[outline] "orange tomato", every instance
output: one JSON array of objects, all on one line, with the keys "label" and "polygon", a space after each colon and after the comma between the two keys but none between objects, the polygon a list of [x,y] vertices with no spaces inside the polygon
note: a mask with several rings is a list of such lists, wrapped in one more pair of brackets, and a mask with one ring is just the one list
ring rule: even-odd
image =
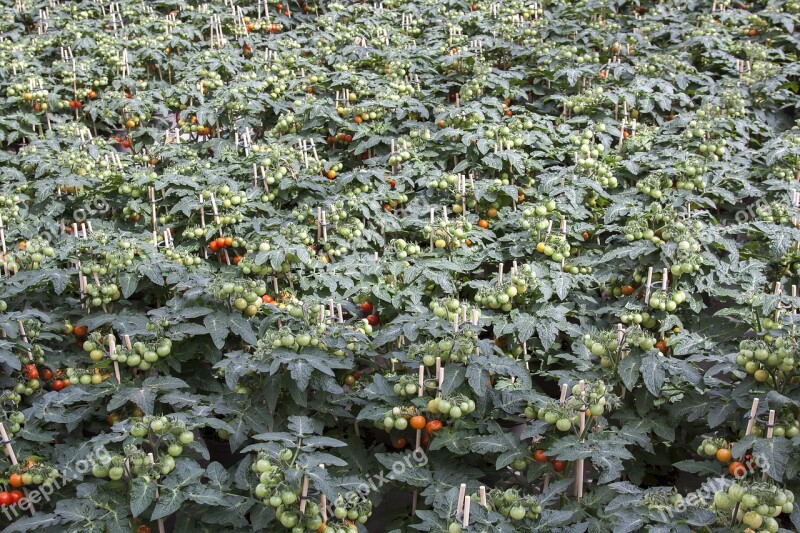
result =
[{"label": "orange tomato", "polygon": [[411,417],[410,422],[411,427],[416,430],[420,430],[426,426],[426,420],[424,416],[419,415]]}]

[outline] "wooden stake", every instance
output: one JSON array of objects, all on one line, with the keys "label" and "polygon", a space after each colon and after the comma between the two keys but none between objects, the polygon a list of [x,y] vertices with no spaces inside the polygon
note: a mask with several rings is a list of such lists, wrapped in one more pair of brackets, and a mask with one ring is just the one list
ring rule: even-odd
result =
[{"label": "wooden stake", "polygon": [[[773,438],[773,434],[775,419],[775,410],[769,410],[767,434],[766,438],[770,439]],[[767,472],[762,473],[762,480],[765,481],[769,478]]]},{"label": "wooden stake", "polygon": [[645,304],[649,305],[650,296],[651,290],[653,267],[648,267],[647,279],[646,281],[645,296],[644,300]]},{"label": "wooden stake", "polygon": [[752,434],[753,428],[756,418],[757,411],[759,403],[759,398],[754,398],[752,404],[748,422],[745,434],[746,436]]},{"label": "wooden stake", "polygon": [[[575,487],[575,495],[578,499],[582,498],[583,492],[584,466],[584,459],[578,459],[575,464],[576,468]],[[579,423],[580,434],[583,435],[586,422],[586,407],[583,403],[580,414],[580,425]],[[581,397],[581,401],[583,402],[585,387],[585,381],[582,379],[579,383]]]},{"label": "wooden stake", "polygon": [[466,488],[466,484],[462,483],[459,488],[458,501],[457,499],[456,517],[462,512],[465,495]]},{"label": "wooden stake", "polygon": [[304,514],[305,510],[307,501],[308,487],[309,481],[307,476],[304,476],[302,486],[300,502],[300,512]]}]

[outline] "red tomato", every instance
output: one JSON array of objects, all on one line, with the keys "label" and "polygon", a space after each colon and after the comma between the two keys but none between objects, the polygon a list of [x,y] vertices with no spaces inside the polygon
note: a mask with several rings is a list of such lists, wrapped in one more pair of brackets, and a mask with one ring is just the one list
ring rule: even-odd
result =
[{"label": "red tomato", "polygon": [[11,497],[12,501],[11,500],[12,505],[16,505],[24,496],[21,490],[15,490],[10,492]]},{"label": "red tomato", "polygon": [[555,472],[560,472],[564,470],[566,464],[565,461],[557,460],[555,459],[551,461],[553,468]]},{"label": "red tomato", "polygon": [[36,366],[36,365],[31,363],[26,365],[26,377],[29,379],[38,379],[39,377],[39,372]]},{"label": "red tomato", "polygon": [[55,380],[52,385],[53,390],[58,391],[62,390],[65,386],[64,382],[61,380]]},{"label": "red tomato", "polygon": [[367,314],[371,314],[373,310],[373,306],[369,301],[365,301],[360,304],[361,311]]},{"label": "red tomato", "polygon": [[543,449],[538,449],[536,451],[535,449],[533,456],[536,461],[541,462],[547,462],[548,458]]},{"label": "red tomato", "polygon": [[374,314],[371,314],[367,316],[367,320],[368,322],[371,326],[375,326],[379,324],[379,320],[378,316]]},{"label": "red tomato", "polygon": [[1,491],[3,492],[0,492],[0,506],[7,506],[11,504],[12,502],[12,497],[10,493],[5,491]]}]

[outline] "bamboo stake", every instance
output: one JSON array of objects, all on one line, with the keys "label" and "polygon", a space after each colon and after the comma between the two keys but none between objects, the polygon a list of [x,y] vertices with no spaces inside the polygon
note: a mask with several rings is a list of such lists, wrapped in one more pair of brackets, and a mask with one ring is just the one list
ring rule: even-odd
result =
[{"label": "bamboo stake", "polygon": [[[116,342],[113,333],[108,335],[109,353],[111,357],[115,354],[116,346]],[[118,362],[114,359],[113,364],[115,375],[119,385],[121,382],[121,377]]]},{"label": "bamboo stake", "polygon": [[[773,434],[775,419],[775,410],[770,410],[768,419],[767,438],[769,439],[773,438]],[[765,481],[769,478],[767,472],[762,473],[762,480]]]},{"label": "bamboo stake", "polygon": [[308,489],[309,481],[307,476],[304,476],[303,479],[301,494],[300,501],[300,513],[304,513],[306,508]]},{"label": "bamboo stake", "polygon": [[746,429],[745,436],[752,434],[753,429],[756,418],[757,411],[759,403],[759,398],[754,398],[752,404],[748,422]]},{"label": "bamboo stake", "polygon": [[[584,471],[584,459],[580,459],[576,460],[575,495],[578,499],[582,498],[583,493]],[[586,419],[586,409],[585,402],[581,409],[580,416],[580,422],[579,427],[580,433],[582,436],[585,429]],[[583,402],[585,394],[585,381],[581,380],[579,384],[581,399]]]}]

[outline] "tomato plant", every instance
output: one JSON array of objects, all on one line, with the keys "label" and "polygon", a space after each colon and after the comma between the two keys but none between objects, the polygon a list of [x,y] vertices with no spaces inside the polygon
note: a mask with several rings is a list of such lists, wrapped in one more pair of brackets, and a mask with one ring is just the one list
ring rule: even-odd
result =
[{"label": "tomato plant", "polygon": [[0,5],[0,402],[5,454],[0,458],[0,523],[5,531],[318,531],[774,531],[800,528],[793,495],[800,489],[800,354],[797,319],[800,248],[799,4],[794,0],[545,1],[220,2],[122,0],[117,2],[20,0]]}]

